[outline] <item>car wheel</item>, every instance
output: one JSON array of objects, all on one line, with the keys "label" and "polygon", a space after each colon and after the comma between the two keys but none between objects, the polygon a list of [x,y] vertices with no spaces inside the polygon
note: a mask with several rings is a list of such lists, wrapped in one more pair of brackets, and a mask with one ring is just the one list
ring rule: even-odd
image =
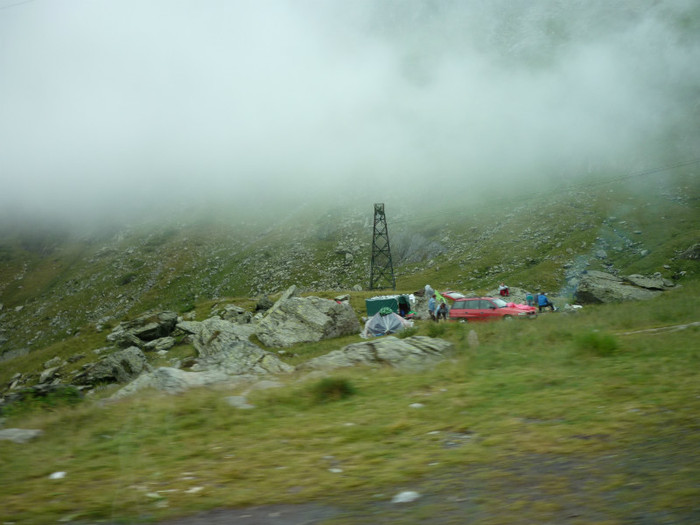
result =
[{"label": "car wheel", "polygon": [[510,315],[506,315],[502,317],[504,321],[509,321],[513,319],[514,318]]}]

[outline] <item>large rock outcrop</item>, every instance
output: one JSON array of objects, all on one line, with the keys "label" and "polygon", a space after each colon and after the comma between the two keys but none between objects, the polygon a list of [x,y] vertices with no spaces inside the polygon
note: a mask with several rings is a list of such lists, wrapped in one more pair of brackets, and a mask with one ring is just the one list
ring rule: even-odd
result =
[{"label": "large rock outcrop", "polygon": [[402,339],[392,336],[387,336],[380,339],[348,345],[341,349],[312,359],[298,366],[297,370],[329,370],[360,365],[375,366],[385,365],[405,369],[419,369],[433,364],[444,359],[453,347],[452,343],[444,340],[422,336],[414,336]]},{"label": "large rock outcrop", "polygon": [[254,332],[255,328],[251,325],[239,324],[230,321],[224,320],[217,316],[201,321],[183,321],[177,324],[177,328],[192,335],[192,343],[201,358],[222,353],[241,342],[248,342],[249,338]]},{"label": "large rock outcrop", "polygon": [[177,313],[170,311],[165,311],[161,312],[148,312],[130,321],[121,322],[107,337],[108,341],[124,348],[132,346],[143,348],[147,342],[156,340],[170,335],[176,326],[177,320]]},{"label": "large rock outcrop", "polygon": [[129,382],[137,377],[142,373],[151,369],[143,352],[138,347],[131,347],[113,353],[92,364],[79,375],[73,379],[73,383],[81,385],[92,385],[103,382],[112,383],[114,382],[123,383]]},{"label": "large rock outcrop", "polygon": [[222,370],[210,370],[199,372],[191,372],[169,367],[161,367],[152,372],[144,374],[121,389],[110,398],[113,399],[120,399],[145,389],[155,389],[170,394],[180,393],[191,388],[221,385],[235,386],[239,384],[254,381],[256,376],[243,375],[239,376],[232,376]]},{"label": "large rock outcrop", "polygon": [[177,328],[192,334],[193,344],[199,355],[193,370],[218,370],[230,375],[251,374],[258,375],[282,373],[292,371],[292,367],[283,362],[273,354],[264,350],[248,340],[254,329],[249,325],[240,325],[214,317],[201,322],[192,321],[179,323]]},{"label": "large rock outcrop", "polygon": [[201,322],[185,321],[178,323],[177,328],[191,335],[194,346],[199,356],[190,371],[166,367],[162,367],[141,376],[115,394],[113,398],[118,399],[147,388],[151,388],[170,393],[177,393],[195,387],[209,386],[219,384],[235,385],[254,381],[261,376],[293,372],[294,368],[280,360],[277,356],[264,350],[248,340],[252,332],[252,326],[238,324],[214,317]]},{"label": "large rock outcrop", "polygon": [[361,328],[355,312],[348,304],[342,304],[335,301],[314,297],[307,297],[303,298],[294,296],[297,287],[291,286],[265,315],[256,327],[256,335],[263,344],[269,347],[288,347],[298,343],[309,342],[316,342],[324,339],[359,333]]},{"label": "large rock outcrop", "polygon": [[599,271],[589,271],[581,275],[574,297],[577,302],[586,304],[606,303],[650,299],[660,294],[662,290],[672,287],[672,283],[657,277],[652,278],[636,275],[623,278],[607,273]]}]

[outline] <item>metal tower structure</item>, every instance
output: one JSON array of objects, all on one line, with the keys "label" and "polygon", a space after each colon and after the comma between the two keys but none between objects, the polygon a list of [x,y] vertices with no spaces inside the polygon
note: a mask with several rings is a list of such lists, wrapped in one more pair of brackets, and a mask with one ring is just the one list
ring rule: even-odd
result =
[{"label": "metal tower structure", "polygon": [[391,254],[386,217],[383,203],[376,203],[374,206],[374,222],[369,290],[387,288],[396,289],[396,285]]}]

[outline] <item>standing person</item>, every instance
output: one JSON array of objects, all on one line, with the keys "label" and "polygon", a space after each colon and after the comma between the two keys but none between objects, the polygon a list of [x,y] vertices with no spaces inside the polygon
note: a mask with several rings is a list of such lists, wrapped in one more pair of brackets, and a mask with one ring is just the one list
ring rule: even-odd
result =
[{"label": "standing person", "polygon": [[544,308],[549,307],[553,312],[555,309],[554,304],[550,302],[546,294],[547,293],[540,293],[538,297],[538,301],[539,313],[540,311],[541,313]]},{"label": "standing person", "polygon": [[526,297],[526,301],[528,306],[532,306],[536,303],[534,303],[534,298],[531,292],[527,292]]},{"label": "standing person", "polygon": [[437,313],[437,319],[435,320],[439,321],[441,317],[446,321],[447,321],[448,308],[445,302],[441,302],[438,308]]},{"label": "standing person", "polygon": [[501,282],[498,289],[499,290],[499,294],[503,297],[508,297],[509,295],[509,287],[504,284],[504,282]]},{"label": "standing person", "polygon": [[435,294],[434,295],[433,293],[428,302],[428,309],[431,319],[431,320],[435,321],[437,320],[435,314],[436,305]]},{"label": "standing person", "polygon": [[400,295],[398,301],[398,306],[399,314],[400,316],[405,318],[410,310],[409,305],[410,307],[409,302],[406,296],[402,295]]}]

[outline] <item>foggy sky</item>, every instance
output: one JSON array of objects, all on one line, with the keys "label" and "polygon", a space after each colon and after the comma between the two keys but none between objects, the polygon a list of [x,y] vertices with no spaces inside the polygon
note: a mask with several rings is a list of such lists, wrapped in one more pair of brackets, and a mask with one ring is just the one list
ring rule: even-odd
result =
[{"label": "foggy sky", "polygon": [[700,9],[696,1],[608,0],[352,0],[36,0],[16,5],[17,0],[0,0],[0,204],[4,209],[104,213],[113,209],[213,199],[243,202],[278,196],[341,198],[353,192],[374,201],[397,185],[407,191],[439,198],[490,184],[501,188],[519,179],[558,180],[598,171],[618,174],[700,156]]}]

